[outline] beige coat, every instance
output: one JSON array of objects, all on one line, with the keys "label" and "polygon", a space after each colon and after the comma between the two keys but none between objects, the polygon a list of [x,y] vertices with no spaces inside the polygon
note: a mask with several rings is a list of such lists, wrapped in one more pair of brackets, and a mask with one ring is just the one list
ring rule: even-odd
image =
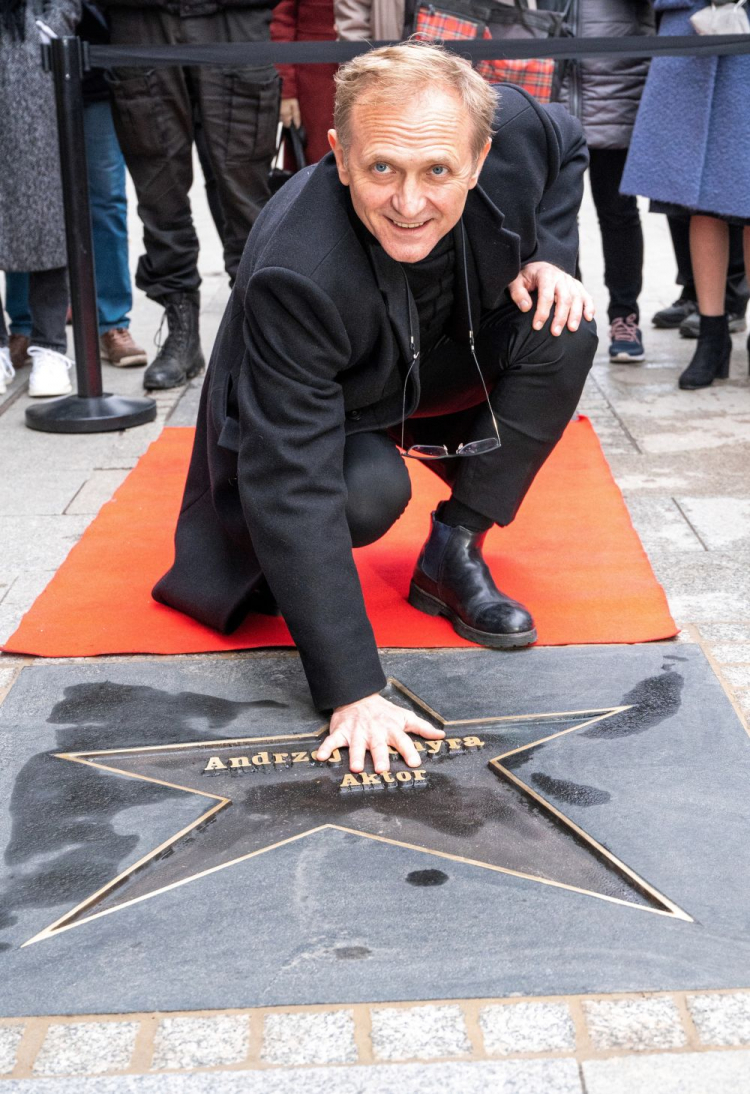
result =
[{"label": "beige coat", "polygon": [[[367,40],[378,41],[399,39],[403,37],[403,30],[405,6],[404,0],[334,0],[334,14],[337,33],[339,38],[345,40]],[[537,5],[536,0],[529,0],[528,6],[530,10],[536,10]],[[498,2],[513,5],[513,0],[495,0]]]}]

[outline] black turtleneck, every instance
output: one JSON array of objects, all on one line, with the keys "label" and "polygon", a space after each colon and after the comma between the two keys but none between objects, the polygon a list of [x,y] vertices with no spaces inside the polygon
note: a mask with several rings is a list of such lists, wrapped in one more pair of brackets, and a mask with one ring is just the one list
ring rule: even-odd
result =
[{"label": "black turtleneck", "polygon": [[420,338],[420,356],[424,359],[444,332],[450,318],[453,306],[456,253],[453,236],[452,231],[440,240],[433,250],[423,259],[415,263],[401,263],[418,310]]}]

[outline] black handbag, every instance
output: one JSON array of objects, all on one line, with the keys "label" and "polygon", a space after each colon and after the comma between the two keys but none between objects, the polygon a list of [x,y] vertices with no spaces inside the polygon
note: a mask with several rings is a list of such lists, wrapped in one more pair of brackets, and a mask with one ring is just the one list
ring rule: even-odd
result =
[{"label": "black handbag", "polygon": [[[275,193],[298,171],[307,166],[304,149],[305,133],[303,128],[292,125],[288,127],[282,127],[274,163],[269,174],[269,186],[271,193]],[[277,166],[283,150],[284,154],[282,161],[284,164],[288,163],[290,158],[294,165],[292,168]]]}]

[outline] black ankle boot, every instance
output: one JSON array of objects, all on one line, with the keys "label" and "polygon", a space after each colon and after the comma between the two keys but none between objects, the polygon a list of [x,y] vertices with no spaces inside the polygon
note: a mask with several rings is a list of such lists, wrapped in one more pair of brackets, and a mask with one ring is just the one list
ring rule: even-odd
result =
[{"label": "black ankle boot", "polygon": [[199,340],[199,293],[173,293],[162,298],[168,330],[168,336],[157,355],[144,374],[144,386],[146,390],[167,389],[184,385],[188,380],[198,375],[206,367]]},{"label": "black ankle boot", "polygon": [[708,316],[700,315],[700,329],[697,347],[689,365],[679,377],[679,387],[684,390],[691,390],[710,386],[716,378],[724,379],[728,378],[732,346],[731,338],[729,334],[727,316]]},{"label": "black ankle boot", "polygon": [[410,604],[429,615],[443,615],[449,619],[457,633],[470,641],[493,648],[524,647],[534,642],[537,636],[532,617],[523,605],[509,598],[498,589],[482,556],[481,548],[487,532],[476,533],[462,527],[451,527],[440,522],[433,512],[431,533],[421,552],[412,577],[409,598]]}]

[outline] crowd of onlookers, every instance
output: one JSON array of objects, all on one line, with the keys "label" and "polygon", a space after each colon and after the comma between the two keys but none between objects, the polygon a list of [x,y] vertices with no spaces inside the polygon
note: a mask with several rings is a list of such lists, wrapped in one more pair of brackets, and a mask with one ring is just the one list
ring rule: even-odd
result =
[{"label": "crowd of onlookers", "polygon": [[[102,358],[117,366],[143,366],[146,390],[180,386],[204,368],[199,329],[199,244],[189,204],[196,147],[230,282],[234,279],[249,229],[281,177],[327,153],[333,106],[333,64],[272,67],[137,67],[87,73],[84,80],[84,120]],[[646,358],[639,307],[645,251],[637,195],[650,199],[650,211],[667,215],[675,253],[680,297],[651,318],[654,325],[697,340],[695,354],[678,379],[681,389],[700,388],[728,375],[732,333],[745,330],[750,252],[750,54],[717,57],[601,58],[585,55],[560,69],[555,94],[582,121],[590,150],[590,187],[600,226],[609,304],[609,353],[614,362],[639,362]],[[5,317],[0,306],[0,393],[16,371],[30,366],[29,394],[34,397],[62,396],[72,390],[66,331],[69,314],[65,238],[53,85],[41,62],[40,35],[77,34],[91,42],[141,46],[336,39],[394,39],[409,33],[417,0],[243,0],[5,0],[0,0],[0,271],[5,272]],[[693,34],[690,17],[706,6],[700,0],[538,0],[538,7],[561,10],[571,31],[579,38]],[[163,307],[167,331],[152,361],[129,332],[132,294],[127,235],[126,168],[136,192],[145,248],[135,271],[135,286]],[[293,138],[279,157],[279,121]]]}]

